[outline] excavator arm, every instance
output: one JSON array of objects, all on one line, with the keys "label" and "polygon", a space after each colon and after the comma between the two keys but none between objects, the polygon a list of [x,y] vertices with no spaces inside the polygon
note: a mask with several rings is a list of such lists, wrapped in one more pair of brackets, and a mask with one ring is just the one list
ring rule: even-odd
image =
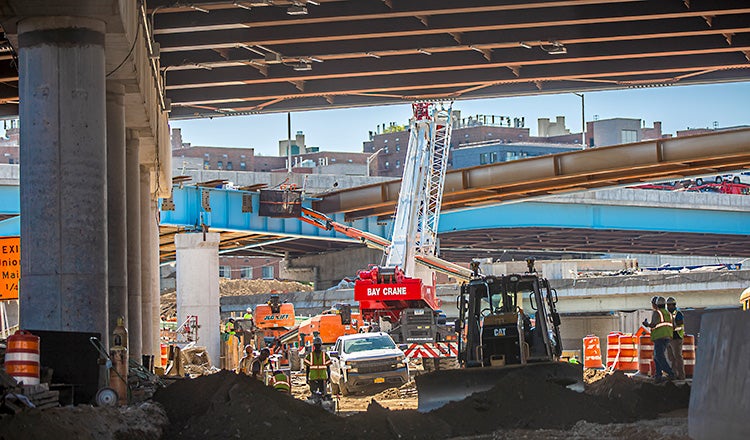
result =
[{"label": "excavator arm", "polygon": [[378,236],[337,222],[324,214],[309,208],[302,207],[302,211],[299,219],[304,222],[325,230],[333,230],[352,238],[359,240],[368,247],[373,249],[384,250],[390,245],[390,241]]},{"label": "excavator arm", "polygon": [[[335,221],[326,215],[312,209],[303,207],[302,214],[299,219],[307,223],[325,230],[333,230],[352,238],[358,239],[368,247],[380,250],[386,250],[390,243],[390,241],[381,237]],[[455,278],[460,281],[469,281],[472,275],[471,270],[434,256],[420,255],[414,257],[417,263],[439,272],[446,274]]]}]

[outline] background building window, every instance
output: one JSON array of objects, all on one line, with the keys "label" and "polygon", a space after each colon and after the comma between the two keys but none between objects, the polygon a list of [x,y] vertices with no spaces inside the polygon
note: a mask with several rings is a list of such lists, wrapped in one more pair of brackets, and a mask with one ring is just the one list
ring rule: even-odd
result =
[{"label": "background building window", "polygon": [[272,266],[263,266],[262,269],[262,278],[265,279],[273,279],[274,277],[274,267]]},{"label": "background building window", "polygon": [[240,278],[245,279],[252,279],[253,277],[253,268],[251,267],[242,267],[240,271]]},{"label": "background building window", "polygon": [[203,169],[206,170],[210,169],[210,161],[206,160],[203,163]]},{"label": "background building window", "polygon": [[240,162],[240,169],[242,170],[246,170],[246,162]]},{"label": "background building window", "polygon": [[222,168],[223,170],[223,161],[218,161],[217,164],[217,169],[221,170]]},{"label": "background building window", "polygon": [[231,161],[229,161],[228,163],[227,161],[226,168],[227,170],[231,170],[233,169],[233,165]]},{"label": "background building window", "polygon": [[219,266],[219,277],[222,278],[231,278],[231,267],[229,266]]},{"label": "background building window", "polygon": [[626,143],[630,143],[637,142],[637,131],[635,130],[621,130],[621,143],[625,144]]},{"label": "background building window", "polygon": [[396,160],[396,165],[395,163],[396,168],[400,168],[401,165],[400,160]]},{"label": "background building window", "polygon": [[480,156],[480,165],[484,165],[489,163],[489,153],[481,153]]}]

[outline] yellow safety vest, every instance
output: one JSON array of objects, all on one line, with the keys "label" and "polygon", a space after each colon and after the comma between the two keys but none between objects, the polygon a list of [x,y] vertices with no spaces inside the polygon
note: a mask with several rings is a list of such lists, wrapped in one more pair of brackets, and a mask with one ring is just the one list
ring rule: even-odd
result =
[{"label": "yellow safety vest", "polygon": [[280,373],[274,375],[270,378],[269,385],[275,389],[281,391],[288,392],[292,389],[289,382],[289,378],[285,374],[280,372]]},{"label": "yellow safety vest", "polygon": [[664,338],[669,338],[671,339],[673,332],[672,316],[666,309],[658,308],[657,311],[660,318],[660,321],[656,324],[651,333],[651,340],[653,341]]},{"label": "yellow safety vest", "polygon": [[304,363],[310,370],[308,380],[323,380],[328,379],[328,374],[327,369],[331,362],[330,358],[326,352],[322,351],[319,353],[312,351],[306,355]]}]

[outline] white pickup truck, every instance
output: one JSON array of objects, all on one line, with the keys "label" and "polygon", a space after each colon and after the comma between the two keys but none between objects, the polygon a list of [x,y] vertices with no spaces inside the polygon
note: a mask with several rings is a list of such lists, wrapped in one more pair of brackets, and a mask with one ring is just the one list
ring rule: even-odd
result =
[{"label": "white pickup truck", "polygon": [[409,380],[408,362],[405,358],[403,351],[398,347],[387,333],[379,332],[375,333],[364,333],[341,336],[337,340],[332,351],[328,352],[332,360],[330,381],[334,395],[340,393],[344,395],[359,391],[380,389],[400,386]]}]

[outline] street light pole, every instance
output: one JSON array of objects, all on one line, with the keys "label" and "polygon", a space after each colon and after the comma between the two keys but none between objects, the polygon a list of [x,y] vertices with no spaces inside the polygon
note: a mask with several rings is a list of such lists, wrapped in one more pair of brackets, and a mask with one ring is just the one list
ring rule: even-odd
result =
[{"label": "street light pole", "polygon": [[370,177],[370,165],[372,161],[376,156],[378,154],[386,147],[382,147],[369,156],[366,160],[366,177]]},{"label": "street light pole", "polygon": [[582,120],[581,125],[582,123],[582,148],[587,148],[586,141],[586,136],[585,107],[585,99],[583,93],[579,93],[573,92],[573,94],[581,98],[581,116]]},{"label": "street light pole", "polygon": [[288,142],[287,149],[287,158],[288,164],[287,169],[289,174],[293,173],[292,172],[292,157],[291,148],[292,144],[291,137],[291,115],[289,111],[287,114],[287,124],[288,134],[287,138]]}]

